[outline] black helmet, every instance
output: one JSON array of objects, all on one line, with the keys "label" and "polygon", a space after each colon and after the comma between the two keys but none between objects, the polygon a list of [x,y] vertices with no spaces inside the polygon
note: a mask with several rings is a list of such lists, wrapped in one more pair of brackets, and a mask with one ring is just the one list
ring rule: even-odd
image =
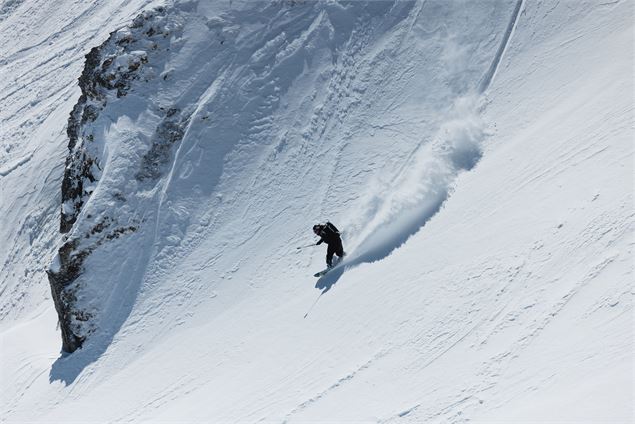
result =
[{"label": "black helmet", "polygon": [[323,227],[319,224],[317,224],[313,226],[313,231],[315,234],[319,234],[322,228]]}]

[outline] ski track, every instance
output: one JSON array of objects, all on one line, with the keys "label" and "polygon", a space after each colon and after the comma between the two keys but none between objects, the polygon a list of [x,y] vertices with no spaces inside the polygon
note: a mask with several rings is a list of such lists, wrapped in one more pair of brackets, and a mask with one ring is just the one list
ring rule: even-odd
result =
[{"label": "ski track", "polygon": [[479,92],[481,93],[485,92],[491,83],[495,76],[506,49],[513,34],[513,32],[518,22],[519,16],[522,12],[525,0],[517,0],[508,25],[500,45],[490,66],[490,67],[485,74],[482,81],[479,85]]},{"label": "ski track", "polygon": [[352,380],[357,374],[368,368],[372,364],[373,360],[369,360],[354,371],[339,379],[334,383],[326,389],[300,404],[290,412],[286,416],[283,422],[287,423],[290,418],[297,413],[302,411],[311,405],[328,395],[348,381]]}]

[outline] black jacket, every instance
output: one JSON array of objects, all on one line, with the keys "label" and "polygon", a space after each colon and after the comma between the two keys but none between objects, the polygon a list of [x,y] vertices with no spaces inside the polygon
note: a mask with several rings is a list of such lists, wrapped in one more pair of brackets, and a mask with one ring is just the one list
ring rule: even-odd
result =
[{"label": "black jacket", "polygon": [[332,223],[328,222],[324,225],[322,225],[318,235],[322,238],[316,243],[318,245],[324,242],[328,244],[341,243],[341,240],[339,231]]}]

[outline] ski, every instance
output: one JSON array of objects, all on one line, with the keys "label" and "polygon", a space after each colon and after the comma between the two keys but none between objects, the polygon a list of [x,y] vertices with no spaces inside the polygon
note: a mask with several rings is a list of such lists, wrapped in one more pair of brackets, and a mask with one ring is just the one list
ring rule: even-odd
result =
[{"label": "ski", "polygon": [[314,277],[318,278],[323,276],[327,274],[329,272],[337,268],[338,268],[344,264],[344,260],[343,258],[339,258],[339,260],[334,260],[335,264],[334,262],[333,267],[327,268],[314,274]]},{"label": "ski", "polygon": [[323,276],[329,272],[332,268],[327,268],[327,269],[320,271],[314,274],[314,277],[319,277]]}]

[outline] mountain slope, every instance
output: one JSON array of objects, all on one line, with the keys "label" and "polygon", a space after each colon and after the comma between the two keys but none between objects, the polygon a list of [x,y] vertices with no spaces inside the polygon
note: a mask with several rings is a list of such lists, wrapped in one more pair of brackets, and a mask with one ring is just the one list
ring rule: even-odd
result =
[{"label": "mountain slope", "polygon": [[[97,128],[104,144],[104,169],[70,234],[95,225],[98,214],[125,221],[137,217],[138,230],[104,244],[90,255],[83,269],[84,300],[98,318],[82,349],[60,358],[51,299],[32,300],[36,313],[7,314],[3,324],[3,415],[10,421],[99,420],[108,421],[161,420],[437,422],[476,420],[632,420],[632,138],[633,100],[621,94],[632,91],[632,32],[632,4],[584,4],[400,2],[348,3],[244,3],[227,10],[187,2],[168,9],[168,18],[183,22],[182,33],[168,40],[170,52],[147,64],[154,76],[132,83],[130,94],[108,103]],[[322,267],[324,252],[294,249],[310,242],[310,225],[327,217],[342,229],[351,267],[317,282],[309,275]],[[182,136],[146,178],[137,178],[166,110],[173,107],[188,115]],[[3,267],[3,277],[15,287],[17,266]],[[42,342],[21,343],[24,332],[40,335]],[[53,206],[58,195],[46,190],[42,195]],[[126,200],[111,200],[118,190]]]}]

